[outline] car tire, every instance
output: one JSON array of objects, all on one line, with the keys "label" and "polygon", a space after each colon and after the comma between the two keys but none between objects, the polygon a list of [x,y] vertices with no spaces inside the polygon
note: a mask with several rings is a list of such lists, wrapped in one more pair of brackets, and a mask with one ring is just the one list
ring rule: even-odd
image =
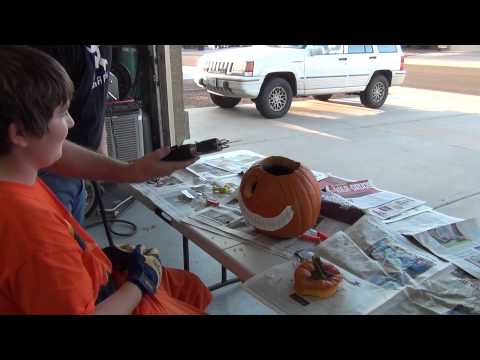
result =
[{"label": "car tire", "polygon": [[314,99],[321,101],[328,101],[332,96],[332,94],[325,94],[323,95],[313,95]]},{"label": "car tire", "polygon": [[288,81],[282,78],[271,78],[263,87],[255,103],[257,110],[266,118],[279,118],[285,115],[289,111],[293,96],[293,92],[291,86]]},{"label": "car tire", "polygon": [[383,105],[386,100],[388,95],[389,83],[386,77],[382,74],[378,74],[373,76],[364,92],[361,92],[360,97],[361,103],[365,106],[371,108],[379,108]]},{"label": "car tire", "polygon": [[212,100],[214,104],[222,108],[232,108],[236,106],[241,100],[241,98],[230,97],[222,96],[210,93],[211,100]]}]

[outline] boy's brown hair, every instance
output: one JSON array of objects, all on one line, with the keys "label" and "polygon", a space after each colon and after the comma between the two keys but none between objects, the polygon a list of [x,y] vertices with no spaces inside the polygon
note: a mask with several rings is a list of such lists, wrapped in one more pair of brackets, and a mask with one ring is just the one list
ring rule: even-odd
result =
[{"label": "boy's brown hair", "polygon": [[12,145],[9,139],[8,128],[13,121],[27,134],[40,137],[48,131],[48,124],[52,117],[55,109],[59,106],[67,104],[73,97],[74,87],[73,83],[66,71],[56,60],[43,52],[26,46],[0,46],[0,156],[9,154]]}]

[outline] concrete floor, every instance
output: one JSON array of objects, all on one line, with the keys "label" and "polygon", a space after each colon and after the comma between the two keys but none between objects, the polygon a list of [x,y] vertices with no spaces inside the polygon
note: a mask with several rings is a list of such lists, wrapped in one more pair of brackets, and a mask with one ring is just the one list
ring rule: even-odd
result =
[{"label": "concrete floor", "polygon": [[[214,137],[236,140],[230,150],[245,149],[268,155],[283,155],[301,162],[313,169],[355,179],[370,179],[379,187],[427,201],[428,205],[450,215],[466,218],[475,216],[480,213],[480,97],[399,87],[393,88],[385,105],[379,111],[361,107],[357,98],[336,99],[327,103],[311,100],[294,103],[289,114],[281,119],[271,120],[262,118],[253,105],[242,105],[230,110],[215,108],[189,109],[192,142]],[[181,236],[166,225],[149,210],[137,203],[121,215],[136,223],[139,229],[137,235],[126,240],[132,243],[139,241],[160,248],[164,262],[167,266],[182,267],[182,253]],[[215,292],[214,301],[208,311],[213,314],[274,314],[271,310],[258,302],[237,284]],[[198,248],[191,245],[191,270],[199,275],[206,284],[212,284],[220,280],[220,265]],[[105,241],[102,227],[98,227],[90,230],[100,242]]]}]

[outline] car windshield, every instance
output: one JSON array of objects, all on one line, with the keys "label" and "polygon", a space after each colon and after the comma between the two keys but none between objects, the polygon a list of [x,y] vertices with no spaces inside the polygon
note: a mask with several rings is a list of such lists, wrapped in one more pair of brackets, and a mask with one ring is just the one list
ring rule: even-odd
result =
[{"label": "car windshield", "polygon": [[267,46],[273,47],[290,48],[295,48],[302,49],[306,47],[306,45],[269,45]]}]

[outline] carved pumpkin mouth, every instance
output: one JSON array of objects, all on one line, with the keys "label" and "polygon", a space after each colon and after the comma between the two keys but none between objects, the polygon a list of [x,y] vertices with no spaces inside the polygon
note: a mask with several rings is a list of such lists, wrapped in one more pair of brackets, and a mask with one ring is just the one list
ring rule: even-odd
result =
[{"label": "carved pumpkin mouth", "polygon": [[275,231],[280,229],[289,224],[292,219],[294,215],[294,211],[291,206],[287,206],[281,211],[279,215],[272,217],[264,217],[249,210],[245,205],[241,196],[239,196],[238,199],[241,210],[245,220],[251,225],[258,229],[266,231]]},{"label": "carved pumpkin mouth", "polygon": [[302,165],[298,162],[290,160],[290,159],[278,156],[272,156],[264,161],[263,166],[262,165],[263,170],[275,176],[279,176],[292,174],[296,170]]}]

